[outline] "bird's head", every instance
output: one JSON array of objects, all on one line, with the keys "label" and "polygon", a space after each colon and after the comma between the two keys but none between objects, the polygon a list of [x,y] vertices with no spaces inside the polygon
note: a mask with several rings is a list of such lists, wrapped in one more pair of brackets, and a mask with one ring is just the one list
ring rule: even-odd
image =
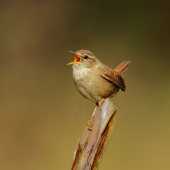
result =
[{"label": "bird's head", "polygon": [[69,51],[69,52],[73,54],[75,58],[75,60],[67,65],[73,65],[74,68],[74,66],[79,67],[81,67],[79,66],[86,68],[90,68],[94,66],[97,62],[98,60],[96,56],[91,52],[87,50],[80,50],[75,52]]}]

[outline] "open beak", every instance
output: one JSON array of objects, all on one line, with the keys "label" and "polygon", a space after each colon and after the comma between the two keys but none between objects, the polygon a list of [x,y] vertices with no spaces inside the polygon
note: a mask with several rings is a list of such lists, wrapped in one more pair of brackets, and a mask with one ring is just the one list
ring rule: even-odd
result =
[{"label": "open beak", "polygon": [[74,52],[70,51],[68,51],[74,55],[75,59],[74,61],[66,65],[68,65],[75,64],[81,61],[81,57]]}]

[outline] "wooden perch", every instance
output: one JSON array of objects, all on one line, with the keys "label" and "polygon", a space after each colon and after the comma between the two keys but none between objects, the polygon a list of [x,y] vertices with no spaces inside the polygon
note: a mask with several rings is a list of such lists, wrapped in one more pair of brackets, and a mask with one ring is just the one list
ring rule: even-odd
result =
[{"label": "wooden perch", "polygon": [[115,122],[117,117],[117,113],[116,111],[117,109],[110,100],[111,99],[107,99],[102,103],[100,107],[98,107],[95,109],[91,119],[90,128],[91,126],[92,130],[90,130],[86,127],[81,138],[78,141],[74,154],[72,166],[71,170],[97,170],[101,161],[102,156],[104,152],[105,151],[109,140],[113,131]]}]

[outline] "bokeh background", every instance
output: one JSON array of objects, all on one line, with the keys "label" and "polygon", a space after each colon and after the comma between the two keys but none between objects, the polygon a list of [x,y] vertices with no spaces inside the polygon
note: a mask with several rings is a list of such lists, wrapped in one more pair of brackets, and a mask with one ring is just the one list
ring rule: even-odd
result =
[{"label": "bokeh background", "polygon": [[33,0],[26,1],[18,0],[11,0],[5,1],[1,0],[0,3],[0,170],[47,170],[70,169],[74,150],[78,139],[81,135],[95,107],[94,103],[82,97],[77,91],[74,86],[72,78],[72,68],[66,64],[70,62],[75,58],[68,51],[76,51],[80,49],[87,49],[91,51],[104,63],[113,68],[123,61],[131,61],[129,68],[124,74],[127,87],[127,93],[119,92],[117,96],[112,99],[113,103],[118,107],[118,117],[113,134],[103,158],[99,169],[102,170],[152,170],[170,170],[170,164],[170,52],[170,2],[165,0],[159,1],[155,1],[149,0],[145,1],[105,0],[84,1],[72,0]]}]

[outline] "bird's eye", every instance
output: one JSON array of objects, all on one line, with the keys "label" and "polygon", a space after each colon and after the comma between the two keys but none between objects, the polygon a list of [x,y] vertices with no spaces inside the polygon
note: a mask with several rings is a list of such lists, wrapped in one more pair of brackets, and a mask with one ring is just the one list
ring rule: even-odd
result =
[{"label": "bird's eye", "polygon": [[83,58],[87,59],[89,57],[87,55]]}]

